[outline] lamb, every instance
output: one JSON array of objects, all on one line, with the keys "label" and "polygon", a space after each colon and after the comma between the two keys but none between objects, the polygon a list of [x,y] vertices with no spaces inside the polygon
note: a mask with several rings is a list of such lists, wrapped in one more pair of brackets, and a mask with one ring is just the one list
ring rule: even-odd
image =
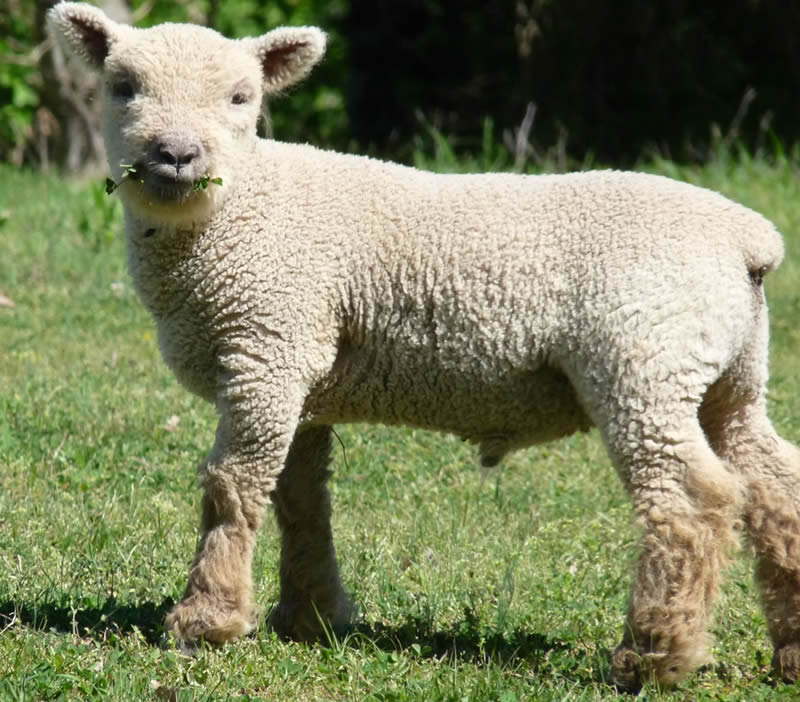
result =
[{"label": "lamb", "polygon": [[710,191],[647,174],[605,171],[558,175],[437,175],[394,164],[256,137],[260,101],[300,81],[323,56],[326,36],[315,27],[277,28],[259,37],[231,40],[198,25],[166,24],[143,30],[115,23],[92,6],[64,1],[49,12],[50,29],[62,45],[103,76],[104,139],[113,178],[124,206],[128,264],[138,295],[154,317],[163,358],[186,388],[216,405],[220,421],[212,451],[199,470],[203,494],[200,542],[184,597],[167,616],[165,628],[181,646],[235,639],[255,627],[250,558],[265,507],[272,503],[281,532],[280,598],[267,623],[284,636],[311,642],[324,627],[348,626],[354,611],[341,583],[331,534],[328,472],[332,427],[335,422],[382,422],[455,433],[478,444],[482,464],[492,467],[511,451],[596,426],[632,502],[643,534],[622,641],[611,657],[614,681],[632,691],[648,680],[672,685],[709,659],[708,621],[721,574],[735,540],[733,524],[741,518],[757,554],[757,575],[778,675],[792,682],[800,675],[800,451],[777,435],[766,414],[768,322],[762,279],[782,261],[783,240],[765,218]]}]

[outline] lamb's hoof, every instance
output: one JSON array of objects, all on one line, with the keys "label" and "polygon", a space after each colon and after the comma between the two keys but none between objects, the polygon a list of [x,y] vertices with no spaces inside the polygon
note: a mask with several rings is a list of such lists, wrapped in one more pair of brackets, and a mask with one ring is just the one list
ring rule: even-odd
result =
[{"label": "lamb's hoof", "polygon": [[190,642],[183,639],[177,639],[173,632],[170,631],[163,634],[160,641],[160,645],[162,649],[176,651],[183,656],[188,658],[195,657],[200,650],[199,641],[195,642]]},{"label": "lamb's hoof", "polygon": [[165,622],[166,635],[182,653],[193,656],[199,643],[205,641],[214,644],[220,644],[247,634],[255,628],[258,613],[254,610],[249,610],[246,615],[236,609],[202,594],[195,594],[185,599],[174,606],[167,616]]},{"label": "lamb's hoof", "polygon": [[643,686],[642,671],[642,657],[626,644],[621,644],[613,651],[611,659],[611,681],[620,691],[635,695],[639,693]]},{"label": "lamb's hoof", "polygon": [[330,608],[329,612],[323,613],[313,606],[306,603],[302,605],[281,601],[272,609],[267,618],[267,627],[274,630],[281,639],[308,643],[328,641],[333,636],[340,637],[350,630],[358,610],[349,599],[342,596],[334,607]]},{"label": "lamb's hoof", "polygon": [[677,685],[691,672],[706,664],[714,662],[709,654],[705,640],[701,639],[695,646],[675,646],[669,651],[648,651],[641,648],[637,651],[628,643],[621,643],[612,654],[612,681],[622,691],[637,694],[645,683],[655,683],[662,689],[670,689]]},{"label": "lamb's hoof", "polygon": [[797,682],[800,678],[800,643],[790,643],[776,649],[772,661],[772,666],[775,673],[782,681],[789,683]]}]

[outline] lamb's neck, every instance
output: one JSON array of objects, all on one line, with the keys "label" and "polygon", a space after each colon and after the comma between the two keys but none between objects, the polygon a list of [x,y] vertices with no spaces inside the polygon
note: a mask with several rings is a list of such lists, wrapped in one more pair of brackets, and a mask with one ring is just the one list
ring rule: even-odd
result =
[{"label": "lamb's neck", "polygon": [[188,289],[186,278],[193,268],[190,261],[197,259],[198,246],[207,225],[190,225],[185,228],[167,224],[159,225],[151,221],[143,220],[126,211],[126,236],[128,267],[135,288],[143,303],[156,318],[162,318],[170,313],[179,298]]}]

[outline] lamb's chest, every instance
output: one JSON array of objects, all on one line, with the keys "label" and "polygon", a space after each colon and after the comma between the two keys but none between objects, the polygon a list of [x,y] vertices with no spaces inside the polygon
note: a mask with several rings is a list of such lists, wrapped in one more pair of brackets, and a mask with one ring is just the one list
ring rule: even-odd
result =
[{"label": "lamb's chest", "polygon": [[208,332],[201,320],[190,313],[176,313],[156,320],[159,346],[164,360],[182,385],[192,392],[212,402],[215,398],[217,370],[213,348]]},{"label": "lamb's chest", "polygon": [[129,269],[139,296],[152,315],[156,324],[159,347],[164,360],[182,384],[192,392],[210,401],[215,400],[216,380],[217,376],[213,337],[208,323],[214,312],[210,301],[211,291],[215,284],[209,276],[198,274],[197,257],[193,254],[194,242],[186,242],[190,246],[169,246],[175,241],[158,241],[156,234],[143,240],[129,240]]}]

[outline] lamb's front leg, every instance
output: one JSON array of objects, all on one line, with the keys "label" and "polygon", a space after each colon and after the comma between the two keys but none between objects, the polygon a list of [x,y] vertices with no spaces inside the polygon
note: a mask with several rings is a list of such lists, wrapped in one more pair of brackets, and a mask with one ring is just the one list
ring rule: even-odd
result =
[{"label": "lamb's front leg", "polygon": [[279,478],[273,501],[282,539],[280,570],[280,601],[270,615],[268,623],[282,636],[305,641],[321,638],[326,627],[337,632],[351,623],[353,608],[341,585],[332,538],[330,497],[326,485],[331,446],[331,426],[318,426],[299,430],[293,440],[284,470]]},{"label": "lamb's front leg", "polygon": [[237,483],[236,476],[217,469],[205,476],[201,526],[202,534],[198,552],[191,567],[184,597],[167,616],[165,629],[173,634],[181,646],[189,646],[201,638],[214,643],[221,643],[250,632],[256,624],[256,613],[252,603],[251,562],[255,538],[266,496],[259,491],[254,494]]},{"label": "lamb's front leg", "polygon": [[214,451],[200,471],[203,494],[200,545],[190,570],[184,598],[168,613],[165,624],[167,633],[173,635],[179,647],[190,647],[201,639],[214,643],[220,643],[248,633],[255,627],[257,614],[252,602],[251,564],[256,535],[262,516],[285,460],[291,433],[265,431],[263,440],[232,432],[230,418],[225,416],[221,419]]}]

